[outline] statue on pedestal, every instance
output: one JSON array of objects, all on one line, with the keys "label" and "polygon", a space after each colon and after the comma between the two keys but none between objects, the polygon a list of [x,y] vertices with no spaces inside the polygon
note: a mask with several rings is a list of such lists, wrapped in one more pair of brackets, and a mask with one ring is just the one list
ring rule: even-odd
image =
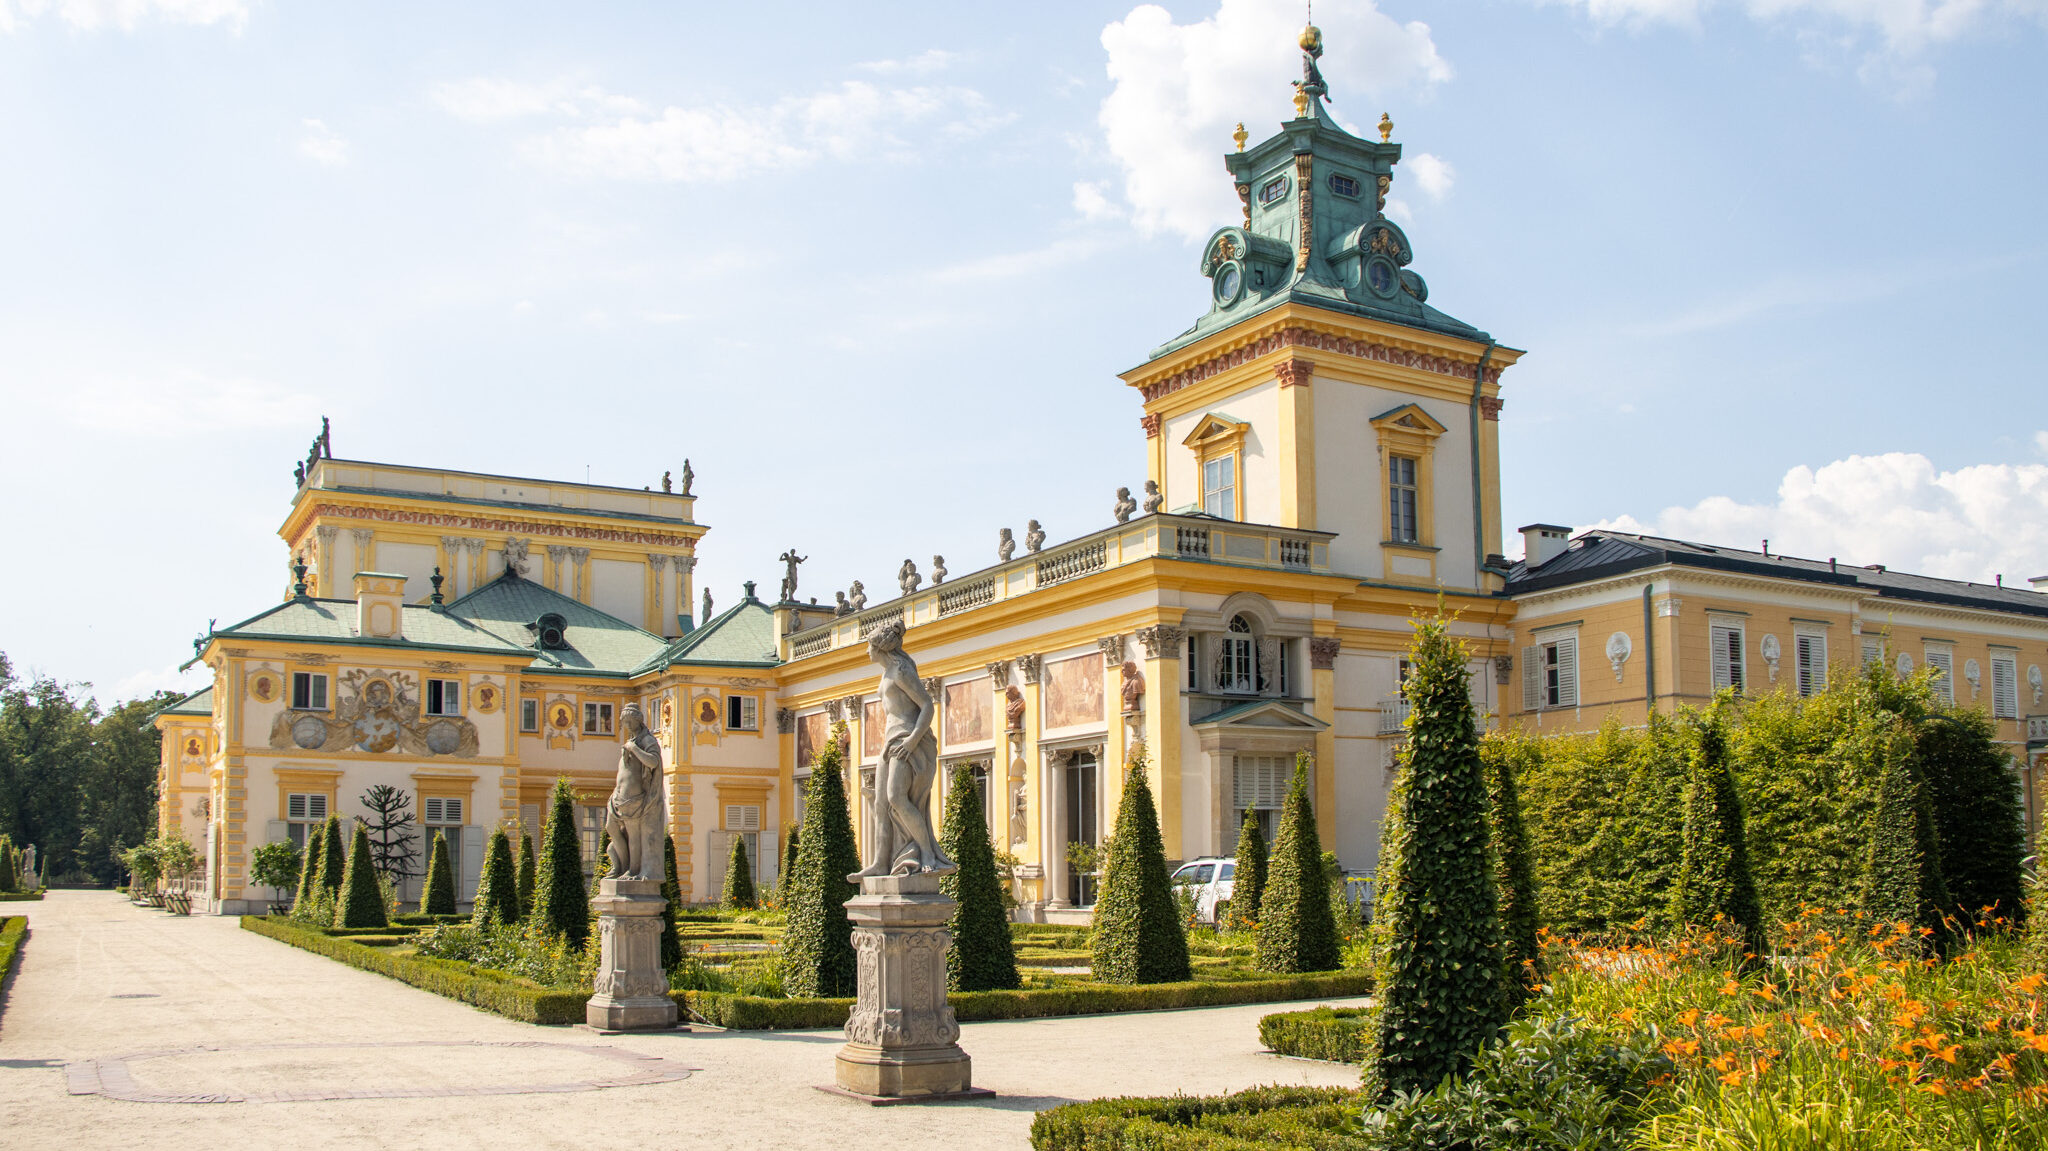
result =
[{"label": "statue on pedestal", "polygon": [[877,693],[885,714],[885,743],[876,770],[876,821],[863,870],[848,876],[850,883],[877,876],[944,875],[958,868],[938,847],[929,812],[931,791],[938,772],[938,749],[934,723],[937,708],[910,658],[902,649],[903,624],[893,621],[875,630],[869,640],[870,656],[882,667]]},{"label": "statue on pedestal", "polygon": [[610,878],[659,881],[662,862],[665,815],[663,768],[659,743],[647,729],[641,707],[631,703],[623,709],[618,720],[625,739],[621,746],[615,786],[607,805],[605,829],[609,836]]}]

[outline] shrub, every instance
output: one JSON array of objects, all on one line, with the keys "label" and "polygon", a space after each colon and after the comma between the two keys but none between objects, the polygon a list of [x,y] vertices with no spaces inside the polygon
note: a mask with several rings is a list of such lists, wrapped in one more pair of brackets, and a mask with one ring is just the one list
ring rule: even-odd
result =
[{"label": "shrub", "polygon": [[681,897],[673,836],[665,835],[661,893],[666,901],[660,937],[660,961],[664,970],[674,969],[681,961],[684,955],[676,924],[675,915],[680,905]]},{"label": "shrub", "polygon": [[752,875],[752,864],[747,852],[745,838],[734,834],[721,899],[721,906],[728,910],[752,910],[758,907],[758,900]]},{"label": "shrub", "polygon": [[1108,847],[1103,888],[1095,907],[1092,941],[1093,977],[1098,981],[1117,984],[1142,984],[1184,981],[1191,973],[1185,929],[1166,865],[1161,834],[1147,774],[1147,756],[1141,743],[1129,757],[1115,828]]},{"label": "shrub", "polygon": [[1337,1008],[1322,1006],[1311,1010],[1270,1014],[1262,1017],[1258,1025],[1259,1037],[1268,1049],[1283,1055],[1335,1062],[1358,1063],[1364,1059],[1366,1033],[1374,1026],[1372,1008]]},{"label": "shrub", "polygon": [[294,910],[310,907],[315,900],[321,887],[319,875],[325,860],[324,836],[326,827],[324,822],[311,828],[308,833],[294,901]]},{"label": "shrub", "polygon": [[244,916],[241,921],[242,928],[324,956],[353,967],[400,980],[418,988],[528,1023],[552,1025],[582,1023],[590,990],[543,988],[514,976],[461,962],[397,954],[389,949],[363,946],[351,939],[333,938],[284,920]]},{"label": "shrub", "polygon": [[420,934],[415,940],[416,953],[424,957],[448,959],[470,963],[549,986],[577,987],[581,956],[569,948],[565,939],[535,940],[515,924],[495,923],[484,927],[457,924],[438,926]]},{"label": "shrub", "polygon": [[[488,840],[476,890],[473,897],[472,924],[479,929],[519,923],[516,881],[508,836],[503,826],[496,826]],[[447,914],[453,914],[455,907],[454,889],[451,875],[448,886]],[[443,849],[437,845],[437,857],[443,854]]]},{"label": "shrub", "polygon": [[1888,716],[1863,734],[1874,743],[1883,764],[1862,889],[1861,909],[1878,923],[1901,923],[1925,929],[1939,940],[1945,931],[1942,914],[1950,904],[1940,870],[1940,851],[1927,790],[1919,773],[1910,734],[1903,719]]},{"label": "shrub", "polygon": [[344,835],[338,815],[331,814],[323,825],[322,848],[322,866],[317,878],[322,888],[338,902],[345,873],[347,847],[344,847]]},{"label": "shrub", "polygon": [[1491,822],[1467,679],[1465,648],[1451,637],[1442,616],[1417,623],[1407,690],[1411,708],[1409,748],[1382,836],[1393,867],[1379,876],[1376,908],[1383,941],[1375,1050],[1367,1071],[1369,1098],[1401,1091],[1426,1091],[1465,1068],[1475,1053],[1498,1034],[1510,1010],[1490,850]]},{"label": "shrub", "polygon": [[452,915],[456,913],[455,881],[451,870],[445,834],[437,830],[434,835],[425,874],[420,910],[423,915]]},{"label": "shrub", "polygon": [[846,730],[841,724],[813,762],[792,889],[785,901],[789,918],[782,945],[785,993],[793,997],[830,997],[851,994],[855,989],[855,958],[851,943],[852,927],[843,905],[859,889],[845,877],[860,869],[842,776]]},{"label": "shrub", "polygon": [[144,895],[155,890],[161,875],[156,852],[156,838],[152,836],[142,843],[123,852],[122,860],[131,877],[130,895]]},{"label": "shrub", "polygon": [[1496,895],[1504,949],[1503,960],[1510,977],[1510,993],[1518,995],[1535,984],[1540,974],[1538,899],[1533,871],[1532,850],[1513,769],[1506,762],[1483,762],[1487,782],[1490,813],[1490,846],[1493,854]]},{"label": "shrub", "polygon": [[778,869],[777,882],[778,889],[785,889],[792,873],[799,853],[801,828],[799,824],[786,825],[784,844]]},{"label": "shrub", "polygon": [[[28,935],[28,919],[24,916],[0,917],[0,988],[5,988],[17,958]],[[0,998],[0,1008],[4,1008],[5,1000]]]},{"label": "shrub", "polygon": [[577,950],[584,948],[589,932],[590,903],[583,879],[581,852],[575,820],[575,794],[567,778],[558,778],[551,791],[549,816],[543,831],[543,842],[537,866],[533,913],[526,922],[530,931],[538,940],[563,935]]},{"label": "shrub", "polygon": [[1742,806],[1727,761],[1727,741],[1723,711],[1733,693],[1727,693],[1695,721],[1696,732],[1685,796],[1683,849],[1678,881],[1675,886],[1672,919],[1678,925],[1734,931],[1750,953],[1759,954],[1764,950],[1761,912],[1749,866],[1750,850],[1745,833]]},{"label": "shrub", "polygon": [[1268,1151],[1275,1147],[1308,1148],[1324,1151],[1364,1146],[1356,1136],[1356,1093],[1348,1089],[1268,1086],[1219,1097],[1174,1096],[1151,1098],[1125,1097],[1062,1105],[1037,1114],[1031,1127],[1031,1142],[1035,1151]]},{"label": "shrub", "polygon": [[388,926],[385,902],[377,881],[377,868],[365,825],[357,822],[344,869],[341,896],[335,926],[352,928]]},{"label": "shrub", "polygon": [[1236,854],[1232,890],[1225,927],[1238,930],[1250,929],[1256,925],[1265,888],[1269,861],[1267,847],[1255,810],[1248,809],[1240,831]]},{"label": "shrub", "polygon": [[984,816],[983,797],[969,767],[956,768],[947,797],[941,829],[941,851],[956,863],[958,871],[941,879],[941,889],[957,902],[948,926],[952,940],[947,956],[949,988],[958,992],[1016,988],[1019,984],[1015,953],[995,864],[993,848]]},{"label": "shrub", "polygon": [[250,854],[250,878],[253,883],[281,892],[298,884],[301,870],[299,848],[287,840],[267,842],[257,848]]},{"label": "shrub", "polygon": [[1310,757],[1305,751],[1297,755],[1296,770],[1284,803],[1258,912],[1256,962],[1262,970],[1290,973],[1336,969],[1342,963],[1341,952],[1325,880],[1320,842],[1309,794]]},{"label": "shrub", "polygon": [[14,892],[20,889],[20,878],[18,874],[18,860],[16,851],[9,837],[0,834],[0,891]]},{"label": "shrub", "polygon": [[519,919],[523,921],[532,913],[536,879],[535,847],[532,835],[525,830],[522,823],[520,853],[516,860],[517,871],[516,880]]},{"label": "shrub", "polygon": [[1993,722],[1982,710],[1936,712],[1922,721],[1915,741],[1925,783],[1929,790],[1941,854],[1941,873],[1950,898],[1949,908],[1967,923],[1986,907],[2015,924],[2024,917],[2022,862],[2027,847],[2021,786],[2010,759],[1999,747]]}]

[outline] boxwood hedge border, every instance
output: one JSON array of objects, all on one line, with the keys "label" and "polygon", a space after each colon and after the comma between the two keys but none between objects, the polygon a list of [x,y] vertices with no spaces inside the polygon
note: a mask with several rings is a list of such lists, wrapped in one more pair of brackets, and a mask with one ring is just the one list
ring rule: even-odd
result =
[{"label": "boxwood hedge border", "polygon": [[26,916],[0,917],[0,1011],[4,1011],[7,991],[14,969],[29,933],[29,922]]},{"label": "boxwood hedge border", "polygon": [[1343,1063],[1363,1062],[1365,1033],[1372,1024],[1375,1013],[1370,1007],[1340,1008],[1325,1005],[1309,1010],[1270,1014],[1261,1018],[1258,1025],[1259,1036],[1267,1048],[1280,1055]]},{"label": "boxwood hedge border", "polygon": [[1277,1146],[1331,1151],[1364,1147],[1357,1131],[1360,1109],[1357,1089],[1267,1086],[1223,1096],[1124,1097],[1068,1104],[1039,1113],[1032,1122],[1031,1141],[1035,1151],[1269,1151]]}]

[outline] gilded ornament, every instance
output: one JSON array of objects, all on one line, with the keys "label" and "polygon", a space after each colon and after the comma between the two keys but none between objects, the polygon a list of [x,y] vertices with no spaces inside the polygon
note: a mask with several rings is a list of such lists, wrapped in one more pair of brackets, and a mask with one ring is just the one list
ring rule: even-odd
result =
[{"label": "gilded ornament", "polygon": [[1382,142],[1390,142],[1392,130],[1394,126],[1389,113],[1384,113],[1378,125]]}]

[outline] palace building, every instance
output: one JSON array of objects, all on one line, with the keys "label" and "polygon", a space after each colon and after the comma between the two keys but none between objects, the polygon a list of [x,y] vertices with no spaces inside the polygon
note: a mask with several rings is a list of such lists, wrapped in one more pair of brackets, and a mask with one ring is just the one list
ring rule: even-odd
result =
[{"label": "palace building", "polygon": [[423,831],[447,833],[468,899],[492,825],[538,830],[545,796],[558,776],[578,786],[586,858],[593,857],[626,704],[639,704],[663,747],[684,900],[716,899],[733,836],[747,839],[760,884],[774,885],[782,830],[801,819],[803,788],[831,728],[844,722],[857,828],[882,737],[867,636],[897,623],[938,705],[943,788],[966,766],[1030,918],[1084,919],[1093,892],[1069,864],[1068,844],[1099,844],[1117,807],[1125,761],[1143,743],[1169,858],[1229,854],[1247,811],[1271,829],[1299,752],[1309,751],[1319,830],[1348,871],[1370,871],[1406,711],[1401,690],[1412,619],[1445,608],[1470,652],[1474,704],[1489,718],[1573,730],[1706,698],[1716,685],[1806,690],[1875,641],[1886,658],[1939,662],[1984,697],[2027,765],[2023,707],[2037,707],[2048,648],[2048,596],[1621,535],[1532,526],[1527,560],[1503,559],[1498,441],[1502,378],[1523,353],[1432,307],[1407,234],[1382,211],[1402,151],[1384,117],[1374,140],[1355,137],[1330,118],[1310,28],[1293,120],[1222,158],[1243,210],[1202,248],[1212,306],[1121,378],[1141,404],[1149,482],[1098,531],[1053,545],[1035,531],[993,566],[928,584],[910,570],[887,602],[797,603],[792,589],[692,618],[694,558],[708,528],[695,520],[691,476],[658,492],[334,459],[317,440],[280,531],[291,567],[283,600],[195,641],[214,684],[162,713],[161,827],[202,846],[210,908],[237,914],[275,897],[248,880],[248,852],[334,815],[364,815],[364,793],[385,784],[413,797]]}]

